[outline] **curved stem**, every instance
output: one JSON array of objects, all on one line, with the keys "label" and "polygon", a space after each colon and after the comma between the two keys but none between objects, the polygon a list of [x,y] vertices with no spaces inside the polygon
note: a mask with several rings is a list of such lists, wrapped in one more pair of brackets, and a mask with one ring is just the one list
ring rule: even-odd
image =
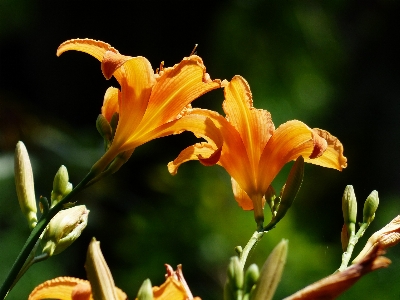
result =
[{"label": "curved stem", "polygon": [[359,239],[360,238],[361,238],[368,227],[370,223],[362,223],[362,224],[357,233],[358,234],[352,234],[350,237],[347,249],[346,250],[343,254],[342,257],[342,261],[341,265],[338,270],[339,271],[344,271],[347,267],[351,258],[354,248]]},{"label": "curved stem", "polygon": [[254,232],[252,236],[248,242],[245,247],[240,253],[239,258],[239,262],[242,269],[243,270],[248,256],[250,252],[261,239],[266,232],[267,234],[267,231],[260,231],[262,232],[257,231],[255,232]]},{"label": "curved stem", "polygon": [[19,273],[33,249],[36,243],[50,221],[59,211],[63,209],[65,203],[69,202],[76,194],[84,189],[89,181],[95,176],[95,172],[90,171],[86,176],[72,191],[53,207],[49,210],[47,214],[43,215],[42,216],[35,227],[34,227],[14,263],[11,269],[2,285],[0,289],[0,299],[4,299],[7,295]]}]

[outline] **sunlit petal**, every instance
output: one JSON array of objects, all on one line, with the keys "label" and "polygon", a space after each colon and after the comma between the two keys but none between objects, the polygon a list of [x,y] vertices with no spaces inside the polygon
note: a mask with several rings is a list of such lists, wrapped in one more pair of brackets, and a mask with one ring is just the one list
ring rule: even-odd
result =
[{"label": "sunlit petal", "polygon": [[257,171],[258,163],[262,152],[266,144],[273,133],[274,129],[270,113],[268,111],[254,108],[253,105],[252,95],[248,84],[242,76],[235,76],[224,88],[225,100],[223,104],[223,108],[226,114],[227,120],[236,128],[240,135],[246,148],[253,172],[254,178]]},{"label": "sunlit petal", "polygon": [[[102,62],[104,57],[107,52],[113,53],[120,57],[126,57],[122,55],[114,48],[110,45],[104,42],[90,39],[73,39],[65,42],[60,45],[57,50],[57,56],[59,56],[63,53],[67,51],[72,50],[83,52],[91,55],[97,59]],[[120,70],[115,70],[114,75],[120,82],[121,75]],[[104,76],[108,79],[112,76],[110,75],[108,78],[103,70]],[[103,67],[102,65],[102,71]]]},{"label": "sunlit petal", "polygon": [[[54,299],[71,299],[72,292],[78,284],[88,284],[88,281],[70,277],[59,277],[54,279],[47,281],[41,284],[34,289],[29,296],[28,300]],[[85,299],[90,299],[89,297]]]},{"label": "sunlit petal", "polygon": [[195,99],[212,90],[220,87],[220,80],[211,81],[205,72],[205,68],[200,57],[196,56],[191,56],[184,59],[173,67],[164,69],[154,86],[144,118],[140,128],[143,131],[149,128],[153,128],[170,121],[175,120],[184,107],[185,107]]},{"label": "sunlit petal", "polygon": [[[296,120],[292,120],[280,125],[276,130],[268,142],[261,156],[259,170],[259,184],[258,189],[262,191],[266,191],[269,185],[285,164],[295,159],[301,155],[306,158],[312,154],[314,150],[314,135],[313,130],[303,123]],[[322,143],[318,143],[319,146]]]},{"label": "sunlit petal", "polygon": [[121,94],[119,106],[119,122],[113,144],[115,143],[127,150],[130,148],[129,144],[133,139],[135,132],[135,130],[141,121],[147,106],[155,80],[153,71],[150,64],[146,58],[142,57],[136,57],[127,61],[121,68],[123,72],[123,76],[121,80]]},{"label": "sunlit petal", "polygon": [[159,287],[153,287],[153,292],[154,300],[172,300],[170,299],[179,300],[185,300],[187,299],[187,295],[185,290],[182,284],[177,280],[171,276],[172,277],[167,277],[166,281]]},{"label": "sunlit petal", "polygon": [[339,140],[328,132],[324,130],[320,129],[313,129],[314,132],[327,141],[328,146],[324,152],[323,155],[315,159],[312,159],[305,157],[305,161],[314,164],[319,165],[324,167],[333,168],[341,171],[341,170],[347,166],[347,158],[343,154],[343,146]]}]

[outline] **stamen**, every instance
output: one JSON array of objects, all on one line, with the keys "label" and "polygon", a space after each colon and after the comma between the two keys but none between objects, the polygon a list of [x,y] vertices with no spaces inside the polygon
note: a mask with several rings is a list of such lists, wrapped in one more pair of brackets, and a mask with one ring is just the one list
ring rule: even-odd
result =
[{"label": "stamen", "polygon": [[198,45],[199,44],[195,44],[195,45],[190,55],[190,56],[195,55],[197,54],[197,50],[196,52]]}]

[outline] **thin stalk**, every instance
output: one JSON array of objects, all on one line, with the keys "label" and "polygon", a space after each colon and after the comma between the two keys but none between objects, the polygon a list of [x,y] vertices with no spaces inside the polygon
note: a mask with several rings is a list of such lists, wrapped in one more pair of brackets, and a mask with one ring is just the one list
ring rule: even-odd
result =
[{"label": "thin stalk", "polygon": [[243,270],[248,256],[250,252],[261,239],[266,232],[267,234],[267,231],[260,231],[262,232],[257,231],[255,232],[254,232],[252,236],[246,245],[244,249],[240,252],[239,257],[239,262],[242,269]]},{"label": "thin stalk", "polygon": [[340,267],[337,271],[342,271],[346,269],[348,265],[352,255],[355,246],[359,239],[360,238],[361,238],[368,227],[370,223],[362,223],[357,233],[350,236],[348,246],[345,252],[343,253],[342,258],[342,262]]},{"label": "thin stalk", "polygon": [[49,210],[47,214],[42,216],[35,227],[34,227],[20,252],[7,276],[0,289],[0,299],[4,299],[7,295],[12,286],[20,271],[23,267],[27,259],[31,253],[42,233],[45,229],[48,224],[51,220],[59,211],[63,209],[65,203],[69,202],[76,194],[86,188],[86,184],[95,176],[95,173],[91,171],[86,176],[72,191],[53,207]]}]

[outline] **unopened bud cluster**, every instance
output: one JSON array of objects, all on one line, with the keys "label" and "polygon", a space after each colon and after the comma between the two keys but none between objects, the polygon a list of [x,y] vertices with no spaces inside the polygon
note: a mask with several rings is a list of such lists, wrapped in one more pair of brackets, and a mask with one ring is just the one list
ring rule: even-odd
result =
[{"label": "unopened bud cluster", "polygon": [[224,289],[224,300],[235,300],[239,299],[248,300],[267,300],[272,299],[281,277],[286,260],[288,245],[288,240],[282,240],[273,250],[265,262],[260,273],[258,266],[254,264],[249,266],[245,273],[243,271],[240,265],[238,257],[232,257],[228,266],[227,275],[227,280]]}]

